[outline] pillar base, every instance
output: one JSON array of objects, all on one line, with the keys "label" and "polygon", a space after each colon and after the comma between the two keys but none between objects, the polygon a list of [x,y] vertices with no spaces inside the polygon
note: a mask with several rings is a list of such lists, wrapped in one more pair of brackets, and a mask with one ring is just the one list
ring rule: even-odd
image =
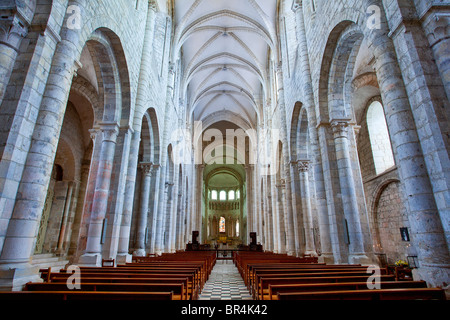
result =
[{"label": "pillar base", "polygon": [[421,265],[420,267],[412,270],[414,280],[421,280],[426,281],[429,287],[437,287],[444,288],[448,297],[450,290],[449,282],[450,276],[450,265],[436,266],[437,267],[429,266],[425,266]]},{"label": "pillar base", "polygon": [[123,264],[132,262],[132,255],[128,254],[124,254],[120,253],[116,255],[116,264]]},{"label": "pillar base", "polygon": [[319,257],[318,255],[318,262],[320,263],[331,264],[331,265],[334,264],[334,256],[331,254],[326,254],[322,253]]},{"label": "pillar base", "polygon": [[11,265],[5,264],[0,266],[0,291],[21,291],[27,282],[42,282],[39,272],[39,267],[27,263],[25,264],[15,265]]},{"label": "pillar base", "polygon": [[303,254],[308,255],[314,257],[318,257],[318,255],[316,251],[312,250],[308,250]]},{"label": "pillar base", "polygon": [[133,256],[144,257],[146,256],[146,253],[145,249],[138,249],[133,252]]},{"label": "pillar base", "polygon": [[93,267],[102,265],[102,258],[101,254],[97,253],[93,254],[86,254],[88,253],[81,255],[78,261],[78,265],[83,266],[91,266]]},{"label": "pillar base", "polygon": [[373,259],[370,259],[366,254],[362,253],[357,253],[359,254],[349,254],[348,259],[348,263],[351,264],[372,265],[373,265]]}]

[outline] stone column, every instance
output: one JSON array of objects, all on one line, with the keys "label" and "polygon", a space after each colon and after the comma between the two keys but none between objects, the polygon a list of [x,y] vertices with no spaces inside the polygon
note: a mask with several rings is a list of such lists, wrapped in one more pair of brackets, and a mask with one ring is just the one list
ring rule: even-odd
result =
[{"label": "stone column", "polygon": [[305,252],[304,245],[304,240],[302,236],[303,234],[302,228],[303,224],[303,217],[302,213],[300,209],[301,208],[300,185],[300,176],[298,170],[298,161],[291,160],[289,165],[291,166],[291,180],[293,193],[292,198],[295,203],[296,211],[294,211],[293,216],[294,232],[295,250],[296,256],[301,256]]},{"label": "stone column", "polygon": [[288,235],[287,229],[291,226],[288,226],[286,222],[287,218],[287,213],[285,200],[286,194],[286,183],[284,179],[276,180],[275,188],[276,192],[276,207],[277,215],[276,220],[278,224],[277,238],[278,244],[278,253],[287,253],[292,255],[292,251],[288,251]]},{"label": "stone column", "polygon": [[[364,248],[364,239],[361,226],[360,216],[355,189],[355,183],[351,164],[349,147],[348,134],[347,130],[349,126],[348,120],[332,120],[331,127],[333,131],[334,137],[337,164],[339,176],[342,203],[347,226],[349,257],[349,263],[369,263],[368,258],[365,253]],[[342,234],[341,240],[345,239],[346,235]],[[345,229],[345,226],[340,227]]]},{"label": "stone column", "polygon": [[152,214],[152,218],[150,240],[149,253],[155,253],[156,237],[157,233],[158,213],[158,206],[160,178],[160,166],[153,163],[151,173],[152,179],[153,177],[150,192],[151,194],[153,191]]},{"label": "stone column", "polygon": [[292,199],[292,193],[293,195],[290,167],[289,147],[288,134],[287,132],[288,128],[286,120],[286,113],[284,91],[284,84],[281,62],[277,65],[276,76],[278,84],[278,100],[277,102],[279,107],[280,121],[280,139],[283,145],[281,158],[280,169],[283,169],[282,175],[285,180],[285,191],[283,199],[285,202],[286,226],[285,230],[286,234],[287,254],[294,255],[295,246],[293,241],[294,239],[293,217],[295,205]]},{"label": "stone column", "polygon": [[425,33],[421,24],[416,22],[416,13],[408,16],[409,10],[414,9],[414,4],[410,2],[401,3],[397,6],[385,6],[387,16],[396,18],[389,18],[390,30],[390,34],[397,56],[398,63],[403,77],[406,91],[410,105],[428,174],[436,204],[447,240],[447,246],[450,246],[450,187],[450,101],[450,37],[448,25],[450,21],[450,6],[443,7],[431,1],[416,3],[417,9],[423,10],[423,6],[429,7],[424,17]]},{"label": "stone column", "polygon": [[[52,170],[60,133],[67,103],[73,76],[78,66],[75,62],[81,51],[78,41],[80,36],[80,30],[65,30],[64,39],[59,44],[52,61],[50,72],[34,129],[30,147],[18,191],[14,208],[8,226],[0,260],[0,264],[12,271],[11,267],[18,268],[27,268],[29,260],[34,250],[36,231],[39,226]],[[83,8],[82,3],[79,8]]]},{"label": "stone column", "polygon": [[[253,194],[255,193],[254,186],[254,177],[253,179],[254,171],[254,164],[245,165],[246,177],[246,183],[247,191],[246,189],[247,221],[247,235],[240,235],[242,239],[245,239],[249,244],[249,233],[256,231],[255,227],[255,223],[254,223],[256,219],[254,210],[253,205]],[[240,223],[243,224],[243,221]]]},{"label": "stone column", "polygon": [[193,224],[194,228],[192,229],[199,231],[199,242],[201,238],[202,240],[202,203],[203,181],[203,171],[206,165],[202,164],[197,164],[199,165],[195,165],[196,169],[196,188],[195,199],[196,203],[195,208],[195,212],[193,212],[194,217],[195,215],[195,220]]},{"label": "stone column", "polygon": [[[417,130],[405,87],[404,82],[392,39],[388,37],[387,21],[382,10],[381,28],[364,29],[369,45],[369,49],[373,52],[375,59],[375,67],[384,105],[384,109],[399,175],[403,190],[403,198],[408,208],[408,217],[411,227],[411,236],[418,253],[420,267],[415,270],[417,277],[426,281],[432,286],[444,286],[448,283],[450,260],[449,251],[441,220],[432,189],[418,136]],[[377,5],[382,8],[381,2],[377,0],[367,0],[363,2],[366,7]]]},{"label": "stone column", "polygon": [[72,181],[68,182],[68,187],[66,195],[66,200],[65,204],[59,236],[58,241],[56,253],[60,255],[64,253],[64,245],[68,220],[70,214],[72,201],[72,196],[74,187],[74,183],[75,182]]},{"label": "stone column", "polygon": [[174,180],[172,186],[170,190],[171,194],[170,195],[170,207],[169,205],[170,210],[169,215],[170,213],[171,220],[169,228],[169,248],[168,246],[169,252],[175,253],[176,248],[176,234],[177,230],[178,204],[178,191],[179,185],[178,181],[179,177],[179,171],[177,166],[174,166]]},{"label": "stone column", "polygon": [[299,46],[299,60],[301,67],[302,89],[304,96],[304,105],[308,112],[308,117],[311,158],[312,162],[311,167],[314,177],[314,184],[316,195],[315,199],[316,201],[317,215],[319,223],[321,246],[321,255],[320,260],[331,263],[333,259],[330,231],[330,222],[328,216],[327,196],[325,190],[325,180],[323,171],[320,144],[318,136],[316,106],[314,100],[314,93],[313,89],[307,39],[306,34],[302,0],[293,0],[292,9],[295,13],[297,35]]},{"label": "stone column", "polygon": [[149,209],[149,200],[151,183],[151,179],[152,163],[140,163],[139,167],[141,168],[141,181],[140,204],[138,222],[136,241],[137,242],[135,246],[136,250],[133,254],[137,256],[145,256],[145,242]]},{"label": "stone column", "polygon": [[6,19],[2,18],[0,22],[0,40],[0,105],[2,101],[17,57],[22,39],[26,37],[28,33],[28,23],[25,17],[21,15],[18,10],[14,15],[10,16]]},{"label": "stone column", "polygon": [[102,252],[102,245],[101,240],[108,204],[109,191],[110,187],[116,141],[119,132],[117,123],[103,123],[99,125],[102,135],[102,139],[100,157],[96,177],[96,181],[92,204],[91,214],[87,238],[86,251],[84,255],[80,257],[79,263],[86,265],[101,265]]},{"label": "stone column", "polygon": [[419,18],[422,22],[422,26],[425,30],[425,34],[427,38],[443,83],[447,97],[450,101],[450,65],[448,62],[450,58],[450,36],[448,27],[450,23],[450,9],[441,6],[436,2],[432,3],[431,1],[420,5],[428,6],[424,8],[417,8]]},{"label": "stone column", "polygon": [[142,53],[137,93],[136,94],[136,109],[133,122],[133,132],[131,140],[128,168],[126,182],[123,209],[118,248],[117,259],[118,263],[131,262],[131,257],[128,253],[132,214],[133,202],[134,201],[136,176],[138,159],[139,147],[141,136],[141,130],[143,115],[147,107],[147,96],[146,94],[149,84],[153,43],[154,37],[155,13],[156,8],[153,0],[148,1],[148,8],[145,35]]},{"label": "stone column", "polygon": [[266,207],[265,214],[265,237],[267,245],[267,250],[272,251],[276,251],[274,231],[275,233],[275,226],[273,222],[273,214],[274,216],[273,207],[273,198],[275,194],[272,190],[271,186],[272,184],[270,174],[264,177],[265,181],[264,192],[263,194],[268,196],[263,198],[265,209]]},{"label": "stone column", "polygon": [[305,254],[310,254],[317,257],[317,253],[314,244],[313,231],[312,233],[313,225],[313,221],[310,198],[311,199],[310,193],[309,178],[309,170],[311,164],[309,160],[299,160],[298,164],[300,180],[300,193],[304,225],[305,241]]}]

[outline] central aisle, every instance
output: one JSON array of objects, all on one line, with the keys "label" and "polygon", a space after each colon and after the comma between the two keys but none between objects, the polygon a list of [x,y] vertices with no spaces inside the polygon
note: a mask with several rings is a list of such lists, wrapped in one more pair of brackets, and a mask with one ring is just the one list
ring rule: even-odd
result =
[{"label": "central aisle", "polygon": [[237,269],[231,260],[217,260],[209,279],[206,283],[199,297],[199,300],[253,300],[242,278]]}]

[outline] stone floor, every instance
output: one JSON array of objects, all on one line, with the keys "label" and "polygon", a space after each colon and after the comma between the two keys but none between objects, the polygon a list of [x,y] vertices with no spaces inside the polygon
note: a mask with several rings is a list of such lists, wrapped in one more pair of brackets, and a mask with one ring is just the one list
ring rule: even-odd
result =
[{"label": "stone floor", "polygon": [[211,273],[210,277],[206,283],[198,300],[253,300],[244,282],[237,269],[231,260],[217,260],[217,261]]}]

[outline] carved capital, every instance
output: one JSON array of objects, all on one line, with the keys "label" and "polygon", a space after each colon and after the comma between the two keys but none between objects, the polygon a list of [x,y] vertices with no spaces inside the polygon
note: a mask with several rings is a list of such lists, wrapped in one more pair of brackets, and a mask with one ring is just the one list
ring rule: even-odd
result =
[{"label": "carved capital", "polygon": [[12,16],[8,16],[0,19],[0,43],[8,46],[17,51],[18,51],[20,44],[22,40],[28,33],[28,24],[23,17],[16,13],[16,14]]},{"label": "carved capital", "polygon": [[157,11],[158,7],[157,9],[157,5],[156,0],[149,0],[149,9],[153,11]]},{"label": "carved capital", "polygon": [[291,8],[291,10],[295,12],[300,9],[301,11],[302,7],[302,0],[293,0]]},{"label": "carved capital", "polygon": [[119,133],[119,129],[117,123],[104,123],[100,124],[100,131],[102,132],[103,136],[103,141],[108,141],[113,142],[115,143]]},{"label": "carved capital", "polygon": [[308,160],[299,160],[298,163],[298,168],[300,172],[308,172],[310,167],[311,162]]},{"label": "carved capital", "polygon": [[87,130],[89,131],[90,137],[93,141],[94,143],[97,135],[97,134],[99,131],[100,130],[94,128],[92,129]]},{"label": "carved capital", "polygon": [[333,120],[330,124],[333,131],[334,136],[335,140],[337,138],[347,138],[349,123],[347,120]]},{"label": "carved capital", "polygon": [[145,175],[150,176],[152,171],[152,166],[154,165],[150,162],[141,162],[139,165],[139,167]]}]

